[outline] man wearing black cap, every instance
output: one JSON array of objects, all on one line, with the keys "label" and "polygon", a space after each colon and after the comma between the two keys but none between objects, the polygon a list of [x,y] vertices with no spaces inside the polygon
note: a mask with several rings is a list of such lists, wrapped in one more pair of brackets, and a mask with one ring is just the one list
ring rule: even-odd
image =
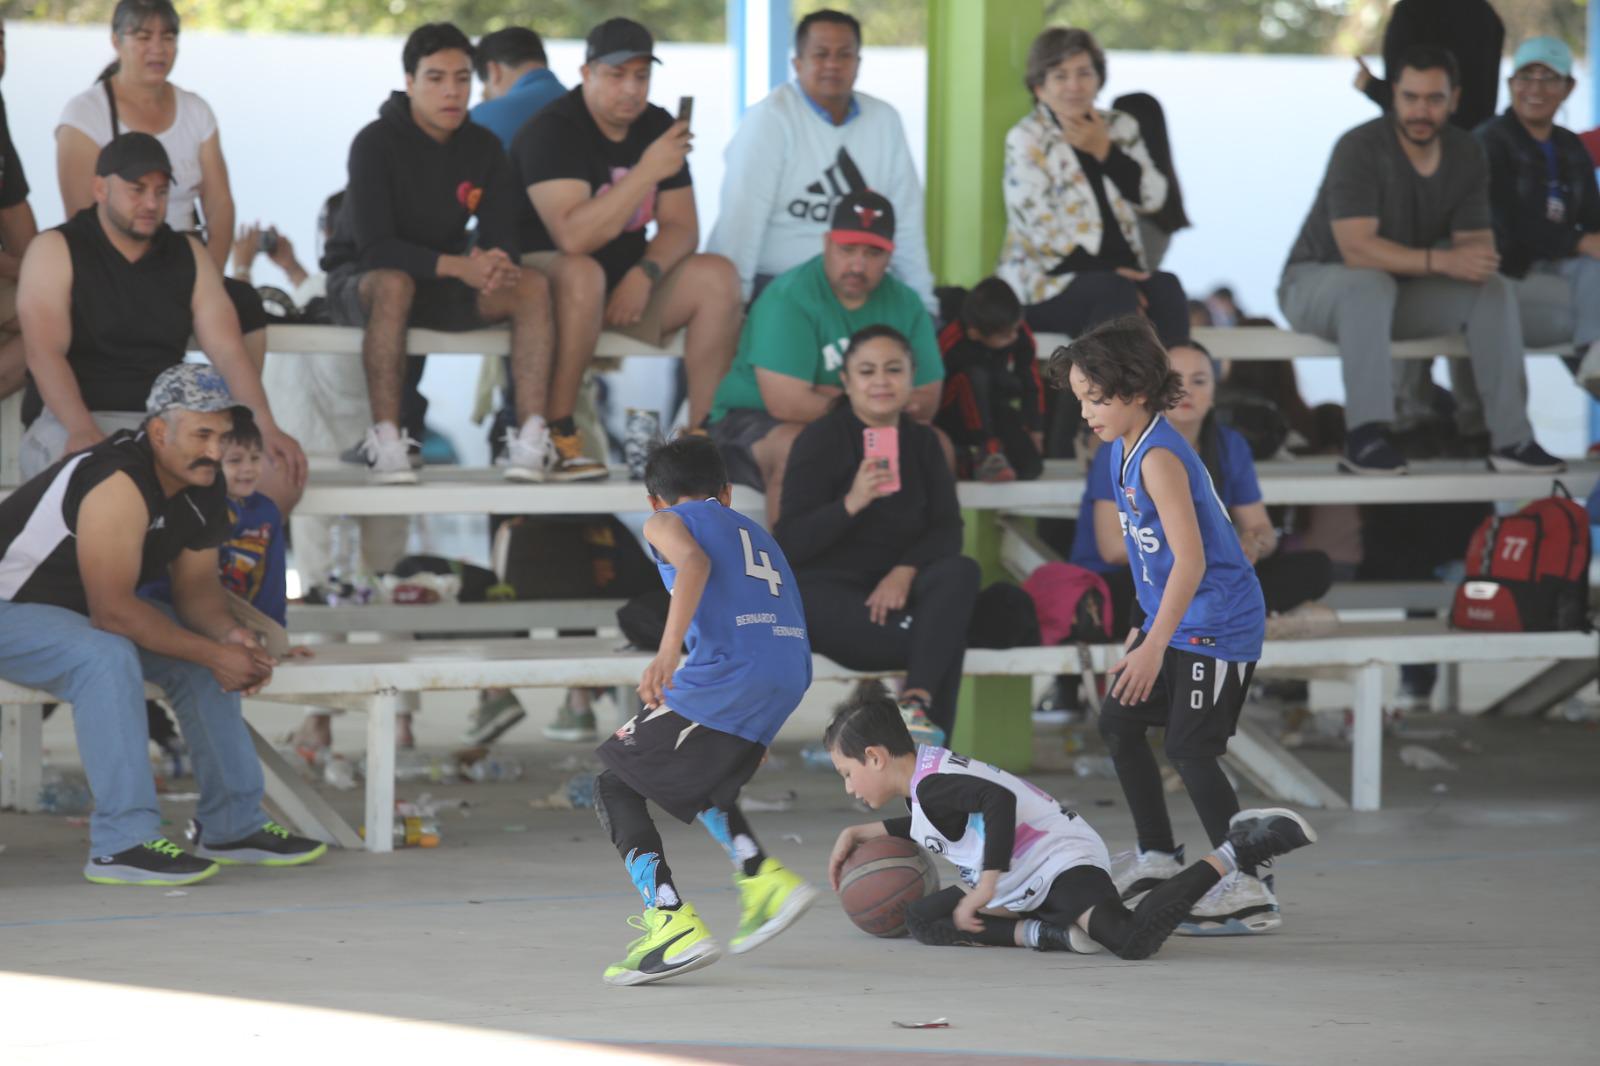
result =
[{"label": "man wearing black cap", "polygon": [[732,366],[716,393],[711,431],[721,447],[733,481],[766,489],[768,524],[775,523],[790,446],[805,426],[823,415],[842,390],[838,374],[849,337],[869,325],[892,325],[910,340],[914,357],[913,394],[906,412],[920,422],[930,422],[937,410],[943,381],[942,362],[930,319],[914,289],[886,272],[894,249],[895,217],[891,202],[873,191],[859,191],[838,200],[820,255],[775,278],[753,304]]},{"label": "man wearing black cap", "polygon": [[[220,581],[217,549],[232,529],[220,467],[223,438],[240,409],[216,369],[184,362],[160,372],[141,407],[142,429],[117,432],[86,450],[60,460],[0,502],[0,677],[71,703],[79,750],[95,802],[85,878],[99,884],[182,885],[216,874],[218,864],[300,865],[320,857],[326,845],[291,834],[262,812],[263,775],[240,710],[240,693],[253,693],[269,680],[274,664],[251,633],[233,621]],[[187,854],[165,837],[149,762],[144,683],[161,685],[175,710],[190,747],[199,788],[197,854]],[[166,573],[171,577],[174,607],[142,599],[135,590]]]},{"label": "man wearing black cap", "polygon": [[95,205],[32,240],[22,264],[17,300],[30,380],[22,417],[29,425],[18,457],[24,478],[37,473],[65,454],[88,448],[114,430],[135,428],[142,422],[145,398],[158,374],[183,360],[192,334],[235,396],[253,411],[269,455],[287,470],[294,484],[303,486],[307,462],[298,444],[275,424],[256,368],[244,348],[238,319],[214,260],[195,236],[175,233],[164,221],[172,167],[163,145],[151,135],[129,131],[109,142],[98,155],[94,185]]},{"label": "man wearing black cap", "polygon": [[[655,43],[648,30],[635,22],[617,17],[599,25],[589,35],[581,85],[537,114],[513,140],[513,163],[532,203],[522,225],[523,263],[539,267],[552,281],[557,320],[557,370],[550,397],[552,440],[563,458],[581,451],[571,417],[582,382],[582,364],[591,358],[602,326],[656,345],[683,327],[690,427],[701,425],[736,344],[740,309],[739,285],[731,263],[722,257],[696,254],[700,230],[686,157],[692,147],[688,121],[648,102]],[[601,468],[574,469],[564,480],[606,476]]]},{"label": "man wearing black cap", "polygon": [[[16,320],[16,298],[17,278],[21,257],[37,232],[36,220],[27,199],[29,188],[20,159],[11,138],[4,102],[0,99],[0,399],[24,385],[25,361],[19,326]],[[0,77],[5,69],[5,22],[0,18]]]}]

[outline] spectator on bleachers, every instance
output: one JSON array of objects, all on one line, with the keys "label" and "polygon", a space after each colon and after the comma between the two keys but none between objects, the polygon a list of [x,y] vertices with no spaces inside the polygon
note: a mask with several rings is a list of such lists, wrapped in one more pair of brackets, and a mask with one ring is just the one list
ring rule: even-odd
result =
[{"label": "spectator on bleachers", "polygon": [[[19,156],[11,139],[4,101],[0,97],[0,398],[4,398],[23,386],[25,378],[25,358],[20,326],[16,314],[17,278],[23,253],[37,232],[37,224],[28,199],[29,188]],[[5,74],[5,23],[0,17],[0,78]]]},{"label": "spectator on bleachers", "polygon": [[1341,468],[1358,474],[1403,474],[1406,462],[1389,437],[1396,406],[1390,340],[1465,332],[1473,376],[1484,400],[1492,470],[1559,471],[1565,465],[1537,445],[1527,416],[1523,337],[1512,285],[1499,274],[1490,214],[1488,172],[1484,152],[1472,136],[1446,123],[1458,97],[1456,66],[1449,51],[1421,45],[1406,53],[1395,91],[1395,112],[1348,130],[1335,145],[1323,183],[1288,258],[1279,289],[1279,303],[1294,329],[1338,342],[1350,425]]},{"label": "spectator on bleachers", "polygon": [[[215,875],[218,861],[284,866],[310,862],[325,852],[326,845],[291,834],[262,811],[263,774],[240,708],[240,693],[253,693],[270,679],[274,662],[230,615],[219,580],[218,547],[230,532],[224,483],[218,471],[221,435],[231,427],[239,408],[216,370],[192,363],[164,369],[141,404],[146,419],[137,432],[121,431],[50,467],[0,502],[0,571],[8,575],[0,594],[0,678],[45,690],[72,706],[78,744],[94,799],[86,879],[101,884],[180,885]],[[199,792],[197,853],[187,854],[164,836],[149,759],[144,686],[150,680],[165,689],[191,747]],[[159,198],[150,196],[141,213],[185,254],[211,264],[200,244],[161,225]],[[176,609],[139,597],[137,587],[170,572]],[[62,242],[46,232],[30,251],[25,272]],[[229,311],[212,263],[207,283],[223,313]],[[235,337],[236,361],[247,360]]]},{"label": "spectator on bleachers", "polygon": [[1155,213],[1138,215],[1138,225],[1148,270],[1159,270],[1175,233],[1192,226],[1184,208],[1182,190],[1177,176],[1164,110],[1160,102],[1151,94],[1140,92],[1118,96],[1112,103],[1112,111],[1130,115],[1138,122],[1142,138],[1155,165],[1168,181],[1168,193],[1162,206]]},{"label": "spectator on bleachers", "polygon": [[[844,343],[838,378],[844,391],[794,441],[791,468],[784,481],[782,516],[773,528],[799,583],[813,649],[849,668],[865,670],[906,669],[906,685],[899,705],[918,742],[940,744],[952,733],[968,631],[981,580],[977,563],[962,554],[962,520],[953,477],[934,430],[911,416],[915,357],[909,340],[890,325],[872,325],[851,334]],[[865,457],[864,433],[870,429],[893,429],[898,437],[898,461]]]},{"label": "spectator on bleachers", "polygon": [[1096,109],[1093,104],[1106,79],[1106,57],[1089,31],[1056,27],[1043,31],[1030,46],[1024,79],[1037,104],[1006,135],[1004,190],[1008,226],[996,273],[1010,284],[1027,307],[1027,322],[1034,331],[1079,335],[1103,321],[1130,313],[1146,313],[1164,346],[1172,346],[1188,338],[1188,303],[1176,276],[1152,270],[1143,247],[1138,218],[1161,211],[1169,195],[1169,181],[1153,161],[1134,117],[1117,111]]},{"label": "spectator on bleachers", "polygon": [[[1250,448],[1243,435],[1219,421],[1214,408],[1217,388],[1215,364],[1203,346],[1192,341],[1169,350],[1172,370],[1180,376],[1186,396],[1165,416],[1199,454],[1227,511],[1246,557],[1255,568],[1269,615],[1283,616],[1302,608],[1298,616],[1326,617],[1327,609],[1302,610],[1328,592],[1332,579],[1329,557],[1320,551],[1279,551],[1278,536],[1263,501]],[[1115,479],[1110,463],[1110,449],[1101,446],[1091,459],[1070,562],[1101,574],[1111,590],[1115,633],[1124,635],[1133,622],[1133,586],[1115,498]]]},{"label": "spectator on bleachers", "polygon": [[1401,0],[1393,6],[1385,31],[1382,49],[1385,65],[1385,78],[1378,78],[1357,55],[1358,70],[1353,85],[1386,112],[1394,112],[1397,87],[1407,51],[1416,45],[1442,47],[1451,53],[1460,68],[1460,101],[1450,120],[1457,128],[1470,132],[1495,114],[1502,51],[1504,44],[1504,25],[1488,0]]},{"label": "spectator on bleachers", "polygon": [[1514,280],[1525,342],[1536,350],[1573,344],[1573,365],[1583,386],[1600,396],[1600,348],[1585,363],[1583,358],[1600,335],[1600,193],[1592,160],[1576,134],[1555,124],[1555,115],[1575,87],[1570,48],[1555,37],[1536,37],[1523,42],[1516,52],[1509,84],[1512,107],[1477,130],[1488,157],[1491,214],[1503,273]]},{"label": "spectator on bleachers", "polygon": [[[412,484],[418,481],[400,425],[408,327],[461,331],[510,320],[513,385],[520,428],[507,434],[503,473],[511,481],[541,481],[553,474],[545,417],[552,364],[550,289],[542,274],[516,264],[518,195],[504,149],[494,134],[467,120],[473,45],[455,25],[433,22],[410,34],[401,55],[407,90],[393,92],[351,144],[345,204],[323,260],[331,316],[339,325],[364,326],[363,352],[373,423],[363,444],[372,478],[380,484]],[[475,244],[467,230],[477,220]]]},{"label": "spectator on bleachers", "polygon": [[[90,88],[67,101],[56,128],[58,184],[67,217],[94,205],[95,164],[100,150],[121,132],[144,132],[159,140],[173,163],[173,180],[167,204],[167,222],[175,232],[199,234],[220,273],[226,271],[234,232],[235,208],[216,117],[204,99],[171,83],[170,76],[177,57],[180,20],[171,0],[118,0],[112,19],[112,39],[117,56]],[[223,277],[224,288],[238,318],[246,349],[258,372],[264,364],[267,318],[260,298],[252,286]],[[287,493],[282,471],[271,470],[268,479],[280,494]]]},{"label": "spectator on bleachers", "polygon": [[296,488],[304,485],[306,461],[298,443],[278,427],[268,406],[257,368],[243,346],[236,314],[224,290],[220,271],[197,236],[177,232],[165,221],[173,167],[160,141],[147,133],[123,133],[99,152],[93,188],[95,205],[33,239],[19,276],[18,309],[31,379],[24,402],[24,418],[34,415],[21,444],[19,463],[23,477],[33,477],[65,454],[89,447],[117,429],[136,429],[143,421],[144,399],[160,372],[184,360],[191,336],[227,381],[231,392],[254,411],[270,456]]},{"label": "spectator on bleachers", "polygon": [[914,290],[887,273],[897,234],[897,214],[888,200],[873,191],[851,193],[837,202],[821,254],[775,279],[755,302],[740,338],[736,360],[716,392],[711,432],[721,448],[732,481],[765,490],[768,522],[776,524],[783,501],[783,480],[792,444],[806,426],[826,414],[841,392],[844,349],[849,337],[871,325],[890,325],[908,338],[913,354],[912,388],[906,412],[915,422],[929,423],[936,413],[942,392],[943,367],[931,320]]},{"label": "spectator on bleachers", "polygon": [[1035,340],[1023,319],[1023,308],[1014,292],[1001,278],[989,277],[971,288],[938,336],[946,374],[937,424],[958,448],[968,450],[974,479],[989,482],[1036,479],[1042,471],[1044,391],[1038,372]]},{"label": "spectator on bleachers", "polygon": [[737,276],[725,257],[695,252],[701,235],[687,157],[692,147],[690,125],[648,100],[655,55],[653,35],[637,22],[616,17],[595,27],[588,36],[581,85],[541,111],[515,137],[511,156],[532,207],[522,214],[523,261],[548,275],[555,297],[559,371],[551,391],[552,435],[560,454],[587,465],[559,475],[566,480],[606,476],[605,466],[584,459],[572,413],[602,328],[608,328],[657,347],[683,328],[683,367],[688,391],[688,427],[700,431],[736,348],[741,312]]},{"label": "spectator on bleachers", "polygon": [[470,109],[471,120],[495,133],[509,154],[516,133],[533,115],[565,94],[567,89],[549,68],[541,36],[530,28],[515,26],[493,31],[480,38],[473,60],[475,72],[482,86],[482,102]]},{"label": "spectator on bleachers", "polygon": [[718,218],[707,242],[708,250],[728,257],[737,268],[744,300],[752,300],[769,281],[811,259],[841,197],[870,188],[885,196],[899,211],[900,227],[889,270],[916,293],[929,313],[938,312],[923,223],[924,196],[900,117],[890,104],[854,89],[861,62],[862,35],[859,21],[847,13],[823,8],[802,18],[795,31],[794,81],[781,85],[744,113],[724,155],[726,164]]}]

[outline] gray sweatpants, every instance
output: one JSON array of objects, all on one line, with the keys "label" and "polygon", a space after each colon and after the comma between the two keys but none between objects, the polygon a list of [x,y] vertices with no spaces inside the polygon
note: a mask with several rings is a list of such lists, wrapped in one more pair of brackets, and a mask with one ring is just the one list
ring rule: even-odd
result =
[{"label": "gray sweatpants", "polygon": [[1478,285],[1441,277],[1399,279],[1384,271],[1351,268],[1338,264],[1299,263],[1287,267],[1279,287],[1279,305],[1294,329],[1333,341],[1339,346],[1346,397],[1346,421],[1351,428],[1373,422],[1388,424],[1395,420],[1395,386],[1390,341],[1464,332],[1473,375],[1483,399],[1483,418],[1494,448],[1506,448],[1530,440],[1533,435],[1526,411],[1527,389],[1523,363],[1525,353],[1519,311],[1511,283],[1499,274]]}]

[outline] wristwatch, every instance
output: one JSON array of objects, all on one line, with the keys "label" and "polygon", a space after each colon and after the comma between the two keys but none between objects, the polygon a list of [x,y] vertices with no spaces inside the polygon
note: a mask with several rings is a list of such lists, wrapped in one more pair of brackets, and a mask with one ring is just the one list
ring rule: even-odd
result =
[{"label": "wristwatch", "polygon": [[662,269],[659,264],[647,258],[642,258],[634,265],[646,275],[653,287],[658,283],[662,274]]}]

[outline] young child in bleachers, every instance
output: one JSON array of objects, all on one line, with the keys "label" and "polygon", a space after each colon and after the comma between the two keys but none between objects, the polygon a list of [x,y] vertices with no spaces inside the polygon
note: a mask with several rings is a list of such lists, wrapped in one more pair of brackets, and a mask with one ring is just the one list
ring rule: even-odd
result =
[{"label": "young child in bleachers", "polygon": [[972,476],[980,481],[995,482],[1036,479],[1042,471],[1044,395],[1039,376],[1033,335],[1024,322],[1021,302],[1007,283],[996,277],[988,277],[972,288],[961,303],[959,314],[944,327],[938,338],[945,365],[945,380],[941,406],[934,423],[958,446],[975,452]]},{"label": "young child in bleachers", "polygon": [[1260,865],[1317,839],[1306,819],[1283,807],[1235,812],[1217,849],[1158,885],[1132,910],[1125,906],[1112,879],[1105,844],[1087,822],[1038,787],[1008,772],[937,746],[915,746],[893,700],[878,682],[862,683],[835,713],[823,741],[848,793],[876,810],[901,799],[910,813],[844,829],[837,839],[829,860],[830,883],[837,891],[844,863],[859,843],[888,834],[911,840],[957,865],[964,885],[947,887],[908,906],[906,929],[921,943],[940,946],[1011,946],[1088,954],[1107,949],[1122,959],[1144,959],[1154,954],[1206,893],[1239,867]]}]

